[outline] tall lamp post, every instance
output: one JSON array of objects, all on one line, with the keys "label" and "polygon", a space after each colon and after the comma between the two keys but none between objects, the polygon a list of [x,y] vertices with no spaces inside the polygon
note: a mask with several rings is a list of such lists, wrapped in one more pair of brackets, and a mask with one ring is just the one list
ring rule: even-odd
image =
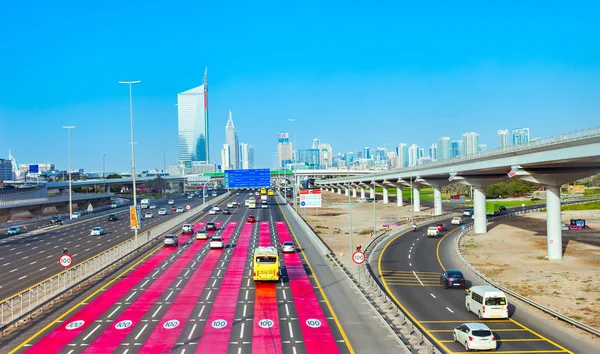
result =
[{"label": "tall lamp post", "polygon": [[103,177],[103,192],[101,193],[106,193],[106,186],[105,169],[105,160],[106,156],[104,153],[102,157],[103,159],[103,171],[102,175]]},{"label": "tall lamp post", "polygon": [[75,129],[75,126],[62,126],[62,128],[67,129],[68,133],[68,166],[69,172],[68,170],[69,180],[69,219],[72,219],[73,214],[72,203],[72,188],[71,167],[71,150],[70,135],[71,129]]},{"label": "tall lamp post", "polygon": [[[163,149],[162,151],[163,153],[163,176],[165,175],[166,171],[166,150]],[[164,198],[166,198],[166,182],[163,187],[164,194]]]},{"label": "tall lamp post", "polygon": [[[298,211],[297,200],[297,194],[296,187],[297,189],[296,170],[296,160],[293,149],[292,148],[293,169],[294,172],[293,177],[293,188],[294,194],[293,192],[294,204],[294,208],[297,212]],[[287,120],[293,123],[294,123],[294,144],[293,142],[294,148],[296,147],[296,119],[291,118]]]},{"label": "tall lamp post", "polygon": [[[133,196],[133,205],[137,212],[137,204],[136,181],[135,160],[134,137],[134,130],[132,110],[132,85],[137,84],[141,84],[142,81],[138,80],[136,81],[119,81],[119,84],[128,85],[129,87],[129,114],[130,118],[131,138],[131,143],[132,165],[132,174]],[[134,228],[135,239],[138,235],[138,228]]]}]

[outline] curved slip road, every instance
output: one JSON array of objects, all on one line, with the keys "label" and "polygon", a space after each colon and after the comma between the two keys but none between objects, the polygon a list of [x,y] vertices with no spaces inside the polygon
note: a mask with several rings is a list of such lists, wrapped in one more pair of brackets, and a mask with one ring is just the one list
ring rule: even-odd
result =
[{"label": "curved slip road", "polygon": [[[443,232],[441,238],[429,238],[424,234],[428,225],[418,228],[417,232],[407,231],[387,242],[382,250],[372,258],[372,269],[379,273],[384,287],[394,298],[397,304],[418,323],[419,327],[433,340],[438,348],[447,353],[461,353],[465,351],[464,346],[452,341],[452,329],[466,322],[483,322],[491,328],[498,340],[498,353],[592,353],[598,350],[573,338],[562,328],[544,319],[539,315],[527,310],[524,305],[509,301],[509,319],[479,320],[475,314],[468,312],[465,307],[465,295],[462,289],[445,289],[440,284],[440,273],[445,269],[461,269],[467,280],[467,285],[486,285],[483,281],[467,270],[456,254],[454,244],[460,226],[451,226],[448,231]],[[442,222],[449,226],[451,218]]]},{"label": "curved slip road", "polygon": [[[122,352],[165,352],[188,353],[192,352],[265,353],[322,353],[321,348],[329,348],[327,352],[350,352],[312,277],[299,273],[297,265],[291,266],[281,256],[282,276],[280,282],[260,284],[258,292],[252,277],[251,250],[259,244],[280,245],[280,236],[289,237],[288,225],[278,207],[271,198],[269,209],[250,210],[244,207],[234,208],[232,215],[206,216],[201,222],[215,221],[221,224],[217,232],[227,240],[227,247],[223,250],[210,250],[206,241],[181,236],[179,248],[160,248],[119,280],[80,303],[79,307],[56,320],[23,343],[16,351],[38,352],[91,353]],[[246,217],[251,214],[257,216],[257,223],[246,223]],[[297,279],[309,279],[308,283],[294,285]],[[298,314],[299,302],[306,308],[303,314]],[[288,269],[294,269],[295,274],[288,277]],[[302,323],[303,317],[309,316],[311,321]],[[302,260],[304,256],[300,253],[292,255]],[[238,200],[243,203],[246,196],[239,196]],[[319,347],[313,345],[320,340]],[[196,223],[196,229],[203,225]],[[262,330],[254,330],[258,325]]]}]

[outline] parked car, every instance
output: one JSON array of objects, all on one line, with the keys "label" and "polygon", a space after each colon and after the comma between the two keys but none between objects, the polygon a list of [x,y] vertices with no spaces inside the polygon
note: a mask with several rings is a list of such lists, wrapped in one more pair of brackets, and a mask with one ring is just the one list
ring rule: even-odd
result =
[{"label": "parked car", "polygon": [[462,225],[462,218],[460,217],[453,217],[452,221],[451,222],[452,225]]},{"label": "parked car", "polygon": [[118,219],[118,218],[117,214],[110,214],[108,217],[108,221],[117,221]]},{"label": "parked car", "polygon": [[165,208],[160,208],[158,212],[158,215],[166,215],[167,213],[167,209]]},{"label": "parked car", "polygon": [[211,230],[216,231],[217,229],[216,224],[213,222],[208,222],[205,227],[207,231]]},{"label": "parked car", "polygon": [[440,224],[436,224],[435,227],[441,232],[446,230],[446,225],[442,223],[438,223]]},{"label": "parked car", "polygon": [[182,229],[182,234],[193,234],[193,225],[191,224],[183,224]]},{"label": "parked car", "polygon": [[440,233],[439,229],[437,227],[433,226],[432,227],[428,227],[427,232],[427,236],[439,237]]},{"label": "parked car", "polygon": [[50,220],[51,224],[54,225],[63,225],[63,222],[60,216],[61,215],[54,215],[56,216],[52,216],[52,218]]},{"label": "parked car", "polygon": [[211,249],[216,248],[224,248],[224,241],[222,237],[220,236],[212,236],[210,240],[210,246],[209,246]]},{"label": "parked car", "polygon": [[440,285],[443,285],[445,289],[455,287],[463,289],[467,288],[466,287],[466,281],[464,277],[462,272],[458,270],[447,270],[442,272],[440,276]]},{"label": "parked car", "polygon": [[465,346],[465,351],[478,350],[495,350],[497,347],[496,339],[489,327],[481,323],[464,323],[453,330],[453,340]]},{"label": "parked car", "polygon": [[287,241],[282,244],[282,252],[285,253],[292,253],[296,251],[294,242],[288,241]]},{"label": "parked car", "polygon": [[163,241],[164,245],[165,246],[178,246],[178,239],[177,235],[173,234],[168,234],[166,235],[165,236]]},{"label": "parked car", "polygon": [[21,229],[18,227],[12,227],[8,229],[7,234],[10,235],[16,235],[21,233]]},{"label": "parked car", "polygon": [[104,234],[104,231],[102,227],[94,227],[91,231],[91,236],[99,236]]},{"label": "parked car", "polygon": [[196,238],[198,240],[203,240],[208,239],[208,233],[206,229],[201,229],[197,231]]},{"label": "parked car", "polygon": [[250,215],[250,216],[247,217],[247,222],[253,223],[256,222],[255,216]]}]

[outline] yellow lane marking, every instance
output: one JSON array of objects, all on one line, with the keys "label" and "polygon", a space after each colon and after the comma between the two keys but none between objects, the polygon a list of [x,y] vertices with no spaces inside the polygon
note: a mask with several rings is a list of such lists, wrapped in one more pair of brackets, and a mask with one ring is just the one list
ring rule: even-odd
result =
[{"label": "yellow lane marking", "polygon": [[[85,303],[86,303],[95,296],[102,291],[106,290],[111,284],[118,280],[143,262],[148,258],[161,249],[165,247],[161,244],[154,249],[152,251],[130,267],[112,279],[102,287],[91,294],[83,300],[62,314],[47,325],[28,338],[8,353],[11,354],[15,353],[24,346],[39,336],[44,332],[78,308]],[[206,212],[201,212],[200,216],[192,223],[198,222],[207,215]]]},{"label": "yellow lane marking", "polygon": [[[462,320],[456,319],[458,320],[421,320],[418,322],[423,323],[466,323],[474,321],[471,319],[466,319]],[[508,320],[486,320],[482,322],[485,323],[512,323]]]},{"label": "yellow lane marking", "polygon": [[[503,328],[501,329],[489,329],[493,332],[524,332],[527,330],[521,329],[514,329],[508,328],[510,329]],[[443,333],[449,333],[453,332],[453,329],[449,329],[451,330],[429,330],[430,332]]]},{"label": "yellow lane marking", "polygon": [[[566,351],[558,350],[525,350],[527,351],[521,350],[517,350],[513,351],[495,351],[492,353],[497,354],[519,354],[538,353],[563,353]],[[454,354],[473,354],[470,352],[451,352]]]},{"label": "yellow lane marking", "polygon": [[[574,353],[559,345],[553,341],[541,335],[516,321],[511,318],[509,320],[522,328],[527,331],[541,338],[550,343],[556,347],[562,350],[557,352],[565,352],[570,354],[574,354]],[[459,230],[459,227],[450,232],[445,235],[438,243],[436,249],[436,255],[438,262],[445,272],[446,269],[440,259],[439,252],[440,246],[444,239],[448,236],[453,232]],[[545,350],[541,352],[546,352]],[[499,351],[495,353],[500,353]]]},{"label": "yellow lane marking", "polygon": [[[343,328],[326,295],[322,288],[317,276],[312,267],[307,257],[304,258],[309,268],[317,286],[323,297],[328,308],[332,315],[337,326],[348,349],[351,354],[356,354]],[[281,205],[277,204],[296,242],[301,250],[303,248],[293,229],[286,216],[282,209]]]}]

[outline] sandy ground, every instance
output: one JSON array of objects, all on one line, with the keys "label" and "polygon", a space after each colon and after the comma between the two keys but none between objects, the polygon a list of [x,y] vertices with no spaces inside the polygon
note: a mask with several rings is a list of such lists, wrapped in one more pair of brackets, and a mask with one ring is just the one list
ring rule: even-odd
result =
[{"label": "sandy ground", "polygon": [[546,213],[535,213],[521,217],[508,219],[488,225],[488,233],[484,235],[469,234],[463,238],[461,248],[468,261],[479,270],[496,281],[533,300],[566,315],[596,328],[600,328],[600,291],[598,287],[600,279],[600,211],[562,211],[562,223],[569,224],[570,218],[585,219],[590,229],[579,231],[563,231],[563,261],[549,261],[545,258],[547,254],[546,239]]}]

